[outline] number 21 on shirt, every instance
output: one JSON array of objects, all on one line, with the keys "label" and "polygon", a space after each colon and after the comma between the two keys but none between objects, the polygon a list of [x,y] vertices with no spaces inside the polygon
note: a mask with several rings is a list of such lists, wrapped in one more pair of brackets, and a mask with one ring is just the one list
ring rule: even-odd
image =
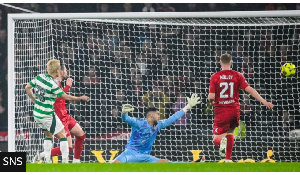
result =
[{"label": "number 21 on shirt", "polygon": [[220,98],[228,98],[228,94],[225,94],[225,93],[229,87],[230,89],[230,98],[233,98],[234,84],[234,82],[221,82],[220,85],[221,88],[224,87],[220,93]]}]

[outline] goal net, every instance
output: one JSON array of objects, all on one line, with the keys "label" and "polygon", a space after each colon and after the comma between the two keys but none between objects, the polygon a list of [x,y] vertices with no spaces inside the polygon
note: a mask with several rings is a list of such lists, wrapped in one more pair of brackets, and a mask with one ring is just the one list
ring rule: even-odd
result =
[{"label": "goal net", "polygon": [[[246,132],[244,139],[236,139],[232,157],[234,161],[250,158],[259,161],[267,158],[267,151],[272,149],[274,156],[270,157],[276,161],[300,161],[299,146],[299,136],[291,133],[299,127],[299,71],[292,77],[283,77],[280,72],[282,66],[286,61],[299,66],[300,17],[238,17],[228,18],[216,17],[180,18],[180,12],[177,17],[169,18],[143,18],[103,19],[99,18],[81,19],[80,14],[63,19],[51,18],[51,14],[46,19],[14,19],[13,41],[14,67],[14,95],[9,99],[14,101],[14,121],[15,135],[14,139],[15,147],[10,150],[27,152],[28,163],[36,151],[43,151],[43,140],[44,136],[33,120],[33,104],[27,96],[24,87],[31,79],[41,73],[46,73],[46,64],[49,59],[58,59],[64,62],[68,70],[69,77],[74,78],[74,83],[68,94],[79,96],[84,94],[90,97],[90,102],[67,102],[66,105],[70,115],[75,118],[86,133],[86,139],[83,150],[81,162],[98,162],[94,151],[103,151],[102,156],[107,162],[112,158],[111,150],[123,151],[130,135],[131,127],[122,121],[120,115],[122,104],[131,104],[136,108],[129,116],[144,118],[145,109],[149,106],[157,106],[160,110],[161,119],[167,118],[186,105],[185,97],[195,92],[202,97],[202,103],[171,126],[164,129],[157,136],[151,155],[175,161],[193,161],[192,150],[202,150],[201,155],[205,155],[207,161],[219,161],[221,157],[212,142],[213,112],[206,107],[210,76],[220,70],[219,58],[222,53],[232,54],[234,63],[232,69],[243,73],[249,84],[253,87],[265,98],[275,104],[274,110],[269,110],[247,94],[242,91],[240,96],[241,112],[241,121],[245,122]],[[74,156],[70,151],[70,160]]]}]

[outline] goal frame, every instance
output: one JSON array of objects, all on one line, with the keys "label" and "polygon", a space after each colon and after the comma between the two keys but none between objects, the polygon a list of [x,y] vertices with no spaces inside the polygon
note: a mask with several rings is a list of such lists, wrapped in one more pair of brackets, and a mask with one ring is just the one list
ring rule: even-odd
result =
[{"label": "goal frame", "polygon": [[300,17],[300,10],[285,10],[281,11],[239,11],[217,12],[171,12],[173,13],[163,12],[148,13],[142,12],[116,13],[41,13],[36,13],[30,14],[26,13],[16,14],[8,14],[8,152],[15,152],[15,82],[14,67],[15,69],[14,60],[14,39],[15,25],[14,20],[18,20],[49,19],[126,19],[130,18],[137,19],[174,18],[240,18],[263,17]]}]

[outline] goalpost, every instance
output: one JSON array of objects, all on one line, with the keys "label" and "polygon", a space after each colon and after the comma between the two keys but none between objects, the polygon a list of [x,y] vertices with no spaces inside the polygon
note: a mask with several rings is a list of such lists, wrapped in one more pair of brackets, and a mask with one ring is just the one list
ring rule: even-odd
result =
[{"label": "goalpost", "polygon": [[[243,92],[240,96],[241,110],[241,119],[246,125],[246,138],[236,140],[233,152],[233,160],[252,158],[257,162],[267,157],[267,151],[272,149],[275,161],[288,162],[300,160],[299,136],[290,136],[291,131],[299,128],[299,70],[293,78],[280,75],[280,66],[289,61],[299,67],[300,11],[251,11],[247,12],[202,12],[180,13],[138,13],[34,14],[8,14],[8,21],[8,142],[9,151],[26,151],[29,163],[35,151],[43,151],[42,145],[44,136],[33,120],[32,114],[33,106],[24,89],[25,85],[38,74],[46,72],[45,66],[48,60],[53,58],[62,60],[68,68],[70,77],[74,78],[74,83],[69,93],[77,96],[86,93],[90,98],[90,102],[66,103],[69,112],[85,130],[86,136],[81,162],[98,162],[94,151],[103,151],[102,155],[107,162],[111,157],[111,150],[123,151],[130,133],[130,127],[121,120],[120,109],[122,104],[129,103],[135,105],[135,111],[130,115],[143,119],[145,107],[157,104],[160,109],[161,117],[168,117],[181,107],[185,97],[197,92],[202,98],[202,104],[171,126],[158,133],[151,155],[176,161],[190,161],[194,158],[190,150],[202,150],[201,155],[206,155],[206,161],[217,161],[221,159],[212,142],[213,113],[206,106],[210,75],[220,70],[218,60],[220,55],[227,52],[233,55],[233,69],[244,74],[248,83],[264,97],[275,104],[274,109],[270,111]],[[73,157],[72,152],[69,157]]]}]

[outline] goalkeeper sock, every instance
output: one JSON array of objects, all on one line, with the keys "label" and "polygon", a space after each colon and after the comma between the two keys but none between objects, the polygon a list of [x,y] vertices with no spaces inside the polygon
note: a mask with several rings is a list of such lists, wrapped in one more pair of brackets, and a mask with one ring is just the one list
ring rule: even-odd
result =
[{"label": "goalkeeper sock", "polygon": [[45,160],[46,163],[51,163],[51,154],[52,142],[52,138],[47,138],[47,136],[44,140],[44,146]]},{"label": "goalkeeper sock", "polygon": [[61,138],[60,141],[60,150],[62,154],[62,163],[67,163],[67,159],[69,155],[69,151],[68,146],[67,138]]},{"label": "goalkeeper sock", "polygon": [[[51,156],[56,156],[61,155],[60,147],[56,147],[52,149],[51,152]],[[73,148],[72,150],[72,147],[69,147],[69,153],[72,152]]]},{"label": "goalkeeper sock", "polygon": [[214,138],[214,140],[213,141],[215,146],[220,146],[220,141],[221,143],[222,138]]},{"label": "goalkeeper sock", "polygon": [[227,140],[226,153],[226,158],[227,160],[231,160],[231,158],[234,142],[234,136],[231,134],[227,135],[226,136]]},{"label": "goalkeeper sock", "polygon": [[83,147],[84,139],[85,139],[85,135],[80,136],[76,137],[75,141],[74,150],[74,158],[76,159],[80,159]]}]

